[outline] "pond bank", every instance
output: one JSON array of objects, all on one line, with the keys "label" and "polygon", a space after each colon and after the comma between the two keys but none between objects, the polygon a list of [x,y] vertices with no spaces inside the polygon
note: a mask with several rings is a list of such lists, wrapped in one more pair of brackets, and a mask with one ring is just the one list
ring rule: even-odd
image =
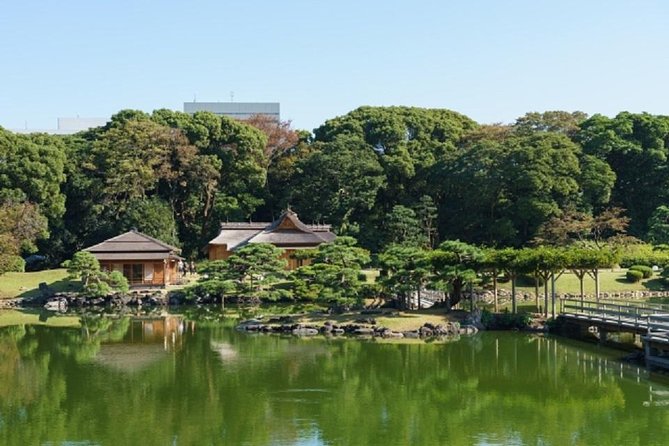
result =
[{"label": "pond bank", "polygon": [[[480,310],[473,313],[460,310],[446,311],[445,307],[408,311],[402,311],[390,308],[376,308],[334,313],[324,307],[318,307],[288,316],[282,311],[262,315],[263,307],[254,302],[250,306],[240,305],[239,319],[249,318],[248,309],[258,311],[258,315],[244,326],[244,330],[251,332],[282,333],[293,333],[303,335],[318,333],[369,335],[377,337],[400,338],[426,338],[456,334],[471,334],[488,326],[486,322],[482,323]],[[101,309],[122,313],[139,309],[157,309],[172,307],[202,307],[199,303],[179,299],[178,295],[165,293],[160,290],[146,290],[127,293],[118,293],[98,298],[85,298],[74,292],[51,293],[32,298],[0,299],[0,309],[41,309],[51,312],[62,313],[90,309],[94,311]],[[534,317],[527,329],[531,331],[544,331],[545,321]],[[522,329],[522,327],[501,327],[493,325],[487,328],[506,329]],[[220,305],[208,304],[205,307],[220,308]]]},{"label": "pond bank", "polygon": [[124,293],[117,293],[103,297],[93,298],[82,297],[77,293],[72,292],[52,293],[45,293],[36,297],[21,297],[9,299],[0,299],[0,309],[39,308],[41,307],[50,311],[65,311],[71,308],[102,307],[109,307],[116,308],[128,306],[164,306],[170,304],[168,296],[159,290]]}]

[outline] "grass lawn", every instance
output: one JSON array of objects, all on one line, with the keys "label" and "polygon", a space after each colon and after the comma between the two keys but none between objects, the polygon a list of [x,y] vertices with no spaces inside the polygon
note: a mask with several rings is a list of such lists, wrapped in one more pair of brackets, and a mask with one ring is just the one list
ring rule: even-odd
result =
[{"label": "grass lawn", "polygon": [[[660,291],[666,289],[657,274],[650,278],[644,279],[638,283],[632,283],[626,280],[626,269],[617,269],[611,270],[607,269],[599,271],[600,288],[600,292],[648,291]],[[578,278],[572,272],[565,272],[556,282],[556,291],[560,293],[580,294]],[[586,294],[594,294],[595,290],[594,281],[589,275],[584,280],[584,290]],[[517,286],[518,292],[525,292],[534,293],[535,289],[534,286]],[[511,282],[499,283],[499,287],[504,289],[511,290]],[[540,287],[540,293],[543,293],[543,287]]]},{"label": "grass lawn", "polygon": [[54,269],[35,272],[18,273],[14,272],[6,273],[0,276],[0,299],[4,298],[25,297],[33,297],[39,294],[38,288],[39,283],[46,282],[50,287],[56,291],[70,291],[78,289],[80,283],[67,280],[67,273],[65,269]]},{"label": "grass lawn", "polygon": [[0,310],[0,327],[19,325],[44,325],[56,327],[80,327],[80,320],[78,316],[65,316],[42,313],[48,317],[40,319],[40,312],[32,312],[12,310]]}]

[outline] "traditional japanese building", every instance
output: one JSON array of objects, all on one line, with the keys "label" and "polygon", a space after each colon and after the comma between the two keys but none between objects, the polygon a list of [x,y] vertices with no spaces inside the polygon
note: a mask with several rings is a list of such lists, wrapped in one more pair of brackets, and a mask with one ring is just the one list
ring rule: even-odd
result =
[{"label": "traditional japanese building", "polygon": [[306,261],[294,258],[293,254],[296,250],[317,248],[320,244],[333,241],[336,237],[329,225],[308,225],[300,221],[296,213],[289,209],[273,222],[244,222],[222,223],[219,235],[208,243],[208,256],[210,260],[226,259],[237,249],[249,243],[268,243],[285,250],[284,257],[288,260],[288,269],[294,269],[303,265]]},{"label": "traditional japanese building", "polygon": [[178,270],[178,262],[183,259],[179,256],[181,250],[154,238],[134,230],[125,233],[84,249],[94,255],[98,260],[103,270],[122,272],[131,286],[139,287],[144,286],[164,286],[176,283],[179,277]]}]

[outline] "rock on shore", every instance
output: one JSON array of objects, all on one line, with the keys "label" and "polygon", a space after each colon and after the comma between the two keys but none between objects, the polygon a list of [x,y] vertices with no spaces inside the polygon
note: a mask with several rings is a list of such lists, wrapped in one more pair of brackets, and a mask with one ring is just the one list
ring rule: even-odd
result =
[{"label": "rock on shore", "polygon": [[343,335],[371,338],[391,338],[398,339],[405,338],[424,339],[476,334],[479,330],[473,325],[461,325],[457,322],[451,322],[435,325],[426,323],[417,330],[401,331],[395,331],[386,327],[357,323],[337,324],[328,320],[321,325],[315,324],[290,324],[264,323],[257,319],[244,320],[237,326],[237,330],[254,333],[264,333],[291,334],[297,336],[312,336],[320,334],[332,336]]}]

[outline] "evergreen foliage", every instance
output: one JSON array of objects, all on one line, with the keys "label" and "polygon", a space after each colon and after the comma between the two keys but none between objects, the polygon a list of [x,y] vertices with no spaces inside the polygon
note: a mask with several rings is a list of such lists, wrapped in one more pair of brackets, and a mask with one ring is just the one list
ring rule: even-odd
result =
[{"label": "evergreen foliage", "polygon": [[[520,248],[535,244],[561,246],[574,244],[600,250],[610,245],[628,246],[633,238],[656,243],[669,243],[667,220],[669,201],[669,116],[622,112],[615,117],[558,111],[525,114],[512,125],[480,125],[464,115],[449,110],[365,106],[325,122],[312,134],[291,130],[289,123],[274,123],[258,118],[246,123],[204,112],[191,115],[164,109],[149,114],[126,109],[115,114],[106,126],[73,135],[19,135],[0,128],[0,274],[10,256],[45,255],[53,266],[82,249],[133,227],[181,248],[186,257],[200,257],[202,248],[217,232],[221,221],[270,220],[291,204],[305,222],[330,222],[339,235],[354,235],[365,249],[380,253],[397,244],[433,248],[445,240],[458,240],[471,245]],[[623,264],[664,264],[659,253],[641,261],[624,253]]]}]

